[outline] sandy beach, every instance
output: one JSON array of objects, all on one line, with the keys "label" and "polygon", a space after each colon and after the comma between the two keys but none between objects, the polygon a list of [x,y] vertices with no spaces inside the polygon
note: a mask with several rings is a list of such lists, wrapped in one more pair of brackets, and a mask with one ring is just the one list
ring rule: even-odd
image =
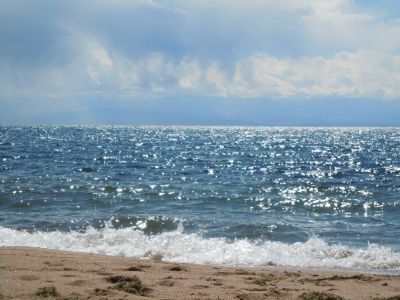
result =
[{"label": "sandy beach", "polygon": [[148,260],[138,260],[130,258],[97,255],[32,248],[12,247],[0,247],[0,299],[154,299],[353,299],[400,299],[400,276],[363,274],[347,272],[327,272],[321,271],[277,268],[273,266],[266,266],[262,268],[247,268],[181,264],[161,262],[160,257],[155,256]]}]

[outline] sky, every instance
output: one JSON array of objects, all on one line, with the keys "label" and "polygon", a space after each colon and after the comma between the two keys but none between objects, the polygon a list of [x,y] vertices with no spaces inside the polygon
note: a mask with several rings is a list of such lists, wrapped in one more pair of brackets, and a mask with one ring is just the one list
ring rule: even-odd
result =
[{"label": "sky", "polygon": [[164,125],[254,125],[277,126],[400,126],[400,0],[168,0],[83,0],[79,1],[61,0],[2,0],[0,14],[0,124],[101,124]]}]

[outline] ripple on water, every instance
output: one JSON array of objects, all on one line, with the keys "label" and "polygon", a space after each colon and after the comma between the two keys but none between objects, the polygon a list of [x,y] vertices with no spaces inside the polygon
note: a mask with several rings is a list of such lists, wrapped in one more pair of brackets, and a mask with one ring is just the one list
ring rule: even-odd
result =
[{"label": "ripple on water", "polygon": [[[22,226],[24,218],[29,219],[29,226],[52,227],[47,222],[54,224],[78,224],[74,220],[86,220],[88,225],[95,219],[107,220],[116,215],[122,218],[144,218],[155,215],[172,220],[183,218],[189,222],[191,233],[201,233],[204,237],[243,238],[303,243],[312,235],[324,235],[328,241],[367,246],[370,239],[400,249],[400,241],[395,242],[392,237],[400,225],[400,133],[399,129],[302,128],[190,127],[94,127],[10,126],[0,128],[0,226]],[[165,230],[171,230],[175,221],[165,221]],[[150,235],[159,231],[155,228],[145,233]],[[270,228],[271,224],[282,224],[274,229]],[[338,221],[346,226],[333,225]]]}]

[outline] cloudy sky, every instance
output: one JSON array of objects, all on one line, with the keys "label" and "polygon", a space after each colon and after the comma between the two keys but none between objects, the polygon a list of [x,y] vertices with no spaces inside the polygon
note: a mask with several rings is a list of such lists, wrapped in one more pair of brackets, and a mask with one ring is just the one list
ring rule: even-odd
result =
[{"label": "cloudy sky", "polygon": [[61,0],[2,0],[0,13],[0,124],[165,124],[188,125],[311,125],[400,126],[400,0],[196,0],[83,0],[79,1]]}]

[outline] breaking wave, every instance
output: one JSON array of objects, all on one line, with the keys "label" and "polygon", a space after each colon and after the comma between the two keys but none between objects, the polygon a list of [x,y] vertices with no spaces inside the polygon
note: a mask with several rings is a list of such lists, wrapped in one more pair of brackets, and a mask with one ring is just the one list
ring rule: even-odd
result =
[{"label": "breaking wave", "polygon": [[114,228],[111,223],[100,229],[89,227],[84,232],[74,231],[67,232],[57,231],[48,232],[38,231],[31,232],[4,227],[0,227],[0,246],[22,246],[90,253],[148,259],[157,256],[165,261],[201,264],[208,264],[234,266],[256,266],[273,265],[291,267],[327,269],[341,269],[383,273],[400,273],[400,253],[395,251],[390,248],[371,244],[365,249],[355,248],[337,244],[332,246],[316,236],[305,242],[298,242],[289,244],[275,241],[252,241],[245,239],[229,240],[225,238],[205,238],[198,234],[192,233],[185,233],[181,222],[175,230],[156,234],[147,234],[137,227]]}]

